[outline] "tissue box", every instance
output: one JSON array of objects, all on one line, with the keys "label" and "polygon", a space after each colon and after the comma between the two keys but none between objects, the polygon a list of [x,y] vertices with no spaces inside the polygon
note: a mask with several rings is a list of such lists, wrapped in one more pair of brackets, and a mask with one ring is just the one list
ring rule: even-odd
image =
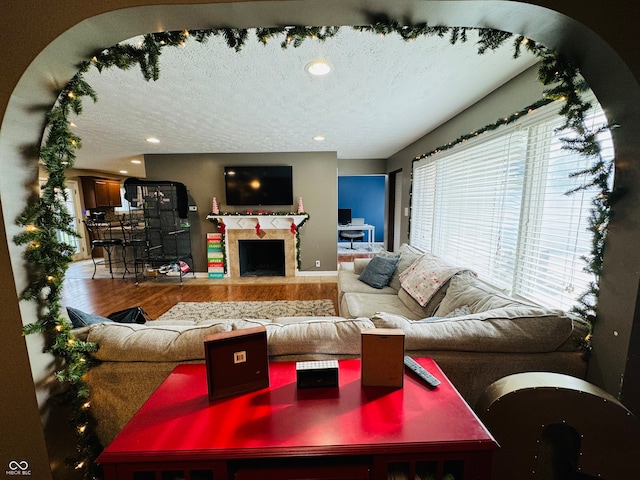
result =
[{"label": "tissue box", "polygon": [[338,388],[338,360],[330,360],[328,361],[308,361],[296,363],[296,368],[297,388],[332,387]]},{"label": "tissue box", "polygon": [[361,382],[363,386],[402,387],[404,376],[404,331],[400,329],[363,329],[361,333]]}]

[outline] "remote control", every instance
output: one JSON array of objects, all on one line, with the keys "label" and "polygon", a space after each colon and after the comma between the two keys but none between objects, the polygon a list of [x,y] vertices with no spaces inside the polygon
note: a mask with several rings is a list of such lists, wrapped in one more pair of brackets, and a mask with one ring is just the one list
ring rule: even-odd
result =
[{"label": "remote control", "polygon": [[431,388],[436,388],[441,382],[411,357],[409,356],[404,356],[404,365],[409,369],[415,373],[421,379]]}]

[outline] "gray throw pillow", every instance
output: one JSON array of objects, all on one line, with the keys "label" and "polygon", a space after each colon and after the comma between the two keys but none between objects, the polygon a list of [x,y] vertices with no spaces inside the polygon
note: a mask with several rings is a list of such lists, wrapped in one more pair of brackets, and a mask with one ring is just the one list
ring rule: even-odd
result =
[{"label": "gray throw pillow", "polygon": [[396,268],[399,261],[399,257],[376,256],[372,259],[358,278],[365,283],[374,288],[380,289],[387,286]]}]

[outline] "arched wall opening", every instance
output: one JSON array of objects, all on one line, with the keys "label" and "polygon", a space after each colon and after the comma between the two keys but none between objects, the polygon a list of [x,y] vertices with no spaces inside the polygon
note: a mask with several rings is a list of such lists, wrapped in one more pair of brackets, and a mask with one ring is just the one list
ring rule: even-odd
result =
[{"label": "arched wall opening", "polygon": [[[549,47],[558,49],[580,68],[611,120],[623,127],[613,131],[616,154],[616,183],[627,190],[627,196],[615,209],[605,259],[600,302],[601,323],[596,328],[594,353],[590,363],[590,380],[621,399],[630,409],[640,413],[639,392],[640,379],[634,376],[639,332],[634,331],[640,260],[640,254],[627,246],[639,244],[640,172],[636,159],[640,156],[640,142],[636,132],[640,131],[640,59],[626,46],[640,43],[631,15],[622,7],[611,6],[606,16],[617,19],[600,25],[601,4],[591,0],[583,3],[578,12],[557,13],[552,1],[538,1],[536,5],[507,1],[403,1],[399,2],[342,0],[324,1],[233,1],[209,3],[177,0],[165,2],[138,0],[113,2],[108,6],[72,0],[63,8],[27,1],[2,8],[7,38],[22,38],[21,42],[5,42],[0,48],[0,61],[5,71],[0,93],[0,146],[2,223],[5,235],[0,236],[0,267],[6,278],[0,294],[5,308],[5,330],[0,342],[3,361],[0,374],[5,380],[11,409],[3,408],[2,425],[9,432],[29,432],[20,439],[8,434],[0,443],[0,463],[30,451],[29,463],[38,471],[49,467],[40,431],[39,407],[45,404],[53,361],[42,353],[42,339],[21,337],[21,327],[35,316],[33,306],[17,301],[18,293],[26,286],[27,274],[19,250],[11,240],[18,231],[14,221],[37,188],[37,152],[32,148],[42,137],[44,115],[55,100],[55,90],[60,88],[75,74],[77,63],[95,50],[144,32],[228,26],[240,28],[280,24],[351,25],[368,23],[366,11],[384,12],[394,17],[445,25],[496,28],[525,35]],[[386,171],[397,170],[404,160],[391,159]],[[599,35],[571,16],[597,28]],[[405,170],[413,157],[408,155]],[[621,31],[626,43],[620,44]]]}]

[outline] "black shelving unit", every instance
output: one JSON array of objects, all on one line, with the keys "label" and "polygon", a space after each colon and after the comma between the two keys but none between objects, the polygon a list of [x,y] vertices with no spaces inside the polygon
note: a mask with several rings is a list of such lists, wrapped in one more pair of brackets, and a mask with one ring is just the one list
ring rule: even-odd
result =
[{"label": "black shelving unit", "polygon": [[[182,278],[185,274],[181,267],[181,262],[187,263],[190,272],[194,272],[194,268],[191,247],[190,225],[188,219],[188,204],[186,187],[182,184],[177,182],[163,182],[143,181],[135,179],[125,180],[126,198],[130,204],[130,222],[143,228],[145,241],[143,247],[134,248],[136,281],[150,274],[176,276],[182,285]],[[138,264],[144,266],[139,272]]]}]

